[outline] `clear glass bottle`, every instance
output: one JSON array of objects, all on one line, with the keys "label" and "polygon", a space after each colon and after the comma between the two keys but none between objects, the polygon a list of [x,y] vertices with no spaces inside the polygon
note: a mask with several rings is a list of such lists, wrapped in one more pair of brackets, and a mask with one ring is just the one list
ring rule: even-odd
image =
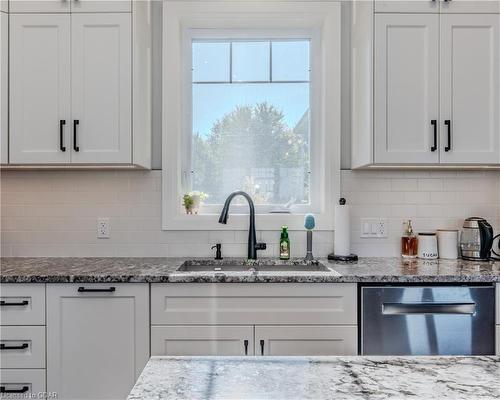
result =
[{"label": "clear glass bottle", "polygon": [[409,220],[404,222],[404,233],[401,240],[401,254],[403,258],[412,259],[416,258],[418,253],[418,238],[414,233],[411,220]]},{"label": "clear glass bottle", "polygon": [[282,260],[286,260],[290,259],[290,243],[288,233],[288,227],[286,226],[282,226],[282,230],[280,238],[280,259]]}]

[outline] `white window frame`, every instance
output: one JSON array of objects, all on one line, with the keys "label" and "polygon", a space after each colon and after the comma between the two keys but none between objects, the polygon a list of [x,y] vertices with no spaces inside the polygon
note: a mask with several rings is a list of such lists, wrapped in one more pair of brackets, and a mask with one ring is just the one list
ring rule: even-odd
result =
[{"label": "white window frame", "polygon": [[259,213],[267,208],[257,208],[256,222],[258,230],[275,230],[285,223],[291,230],[303,229],[304,212],[315,212],[318,230],[332,230],[334,204],[340,193],[340,172],[341,34],[340,3],[328,1],[314,3],[293,1],[248,1],[229,2],[165,1],[163,11],[163,130],[162,153],[163,166],[162,179],[162,226],[164,230],[242,230],[248,227],[248,206],[232,206],[230,219],[227,225],[217,223],[220,208],[206,207],[209,212],[196,215],[185,215],[181,205],[183,190],[185,162],[190,158],[185,132],[190,132],[192,113],[191,98],[192,84],[190,67],[192,39],[259,39],[311,39],[310,111],[311,199],[311,210],[298,206],[292,209],[292,214],[279,214]]}]

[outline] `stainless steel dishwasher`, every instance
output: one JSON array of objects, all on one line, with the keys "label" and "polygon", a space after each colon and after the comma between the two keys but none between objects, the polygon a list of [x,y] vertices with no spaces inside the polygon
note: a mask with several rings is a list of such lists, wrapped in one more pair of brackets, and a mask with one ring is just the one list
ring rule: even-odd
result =
[{"label": "stainless steel dishwasher", "polygon": [[474,285],[456,286],[364,286],[360,287],[361,321],[361,338],[360,349],[362,355],[495,355],[495,285]]}]

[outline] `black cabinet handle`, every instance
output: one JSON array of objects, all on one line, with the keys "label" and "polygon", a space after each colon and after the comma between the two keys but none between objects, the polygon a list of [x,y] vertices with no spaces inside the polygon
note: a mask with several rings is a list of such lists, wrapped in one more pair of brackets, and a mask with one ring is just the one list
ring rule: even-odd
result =
[{"label": "black cabinet handle", "polygon": [[25,306],[29,304],[30,303],[26,300],[24,300],[20,302],[13,302],[9,303],[5,301],[0,301],[0,306]]},{"label": "black cabinet handle", "polygon": [[249,342],[248,340],[244,340],[245,355],[248,355],[248,348]]},{"label": "black cabinet handle", "polygon": [[0,344],[0,350],[15,350],[24,349],[28,348],[28,343],[23,343],[23,344],[16,346],[7,346],[4,344]]},{"label": "black cabinet handle", "polygon": [[103,288],[94,288],[88,289],[84,287],[79,287],[78,290],[78,292],[115,292],[116,288],[115,287]]},{"label": "black cabinet handle", "polygon": [[434,143],[432,147],[431,148],[431,152],[433,152],[437,150],[437,120],[431,120],[431,124],[433,127],[433,137]]},{"label": "black cabinet handle", "polygon": [[24,393],[28,391],[29,390],[29,386],[24,386],[20,389],[6,389],[6,387],[4,386],[0,386],[0,393]]},{"label": "black cabinet handle", "polygon": [[444,123],[446,127],[447,125],[447,145],[444,150],[447,152],[451,150],[451,120],[445,120]]},{"label": "black cabinet handle", "polygon": [[78,152],[79,151],[79,147],[77,144],[77,127],[79,124],[79,120],[74,120],[73,127],[73,147],[74,151]]},{"label": "black cabinet handle", "polygon": [[59,132],[60,138],[60,149],[63,153],[64,152],[66,151],[66,147],[64,145],[64,125],[66,124],[66,120],[60,120]]},{"label": "black cabinet handle", "polygon": [[265,342],[264,340],[260,340],[261,354],[263,357],[264,353],[264,346]]}]

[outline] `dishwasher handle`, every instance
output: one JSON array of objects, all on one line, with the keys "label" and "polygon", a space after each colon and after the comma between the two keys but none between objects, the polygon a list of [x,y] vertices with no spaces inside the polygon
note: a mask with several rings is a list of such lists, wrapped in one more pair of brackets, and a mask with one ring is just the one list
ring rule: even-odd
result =
[{"label": "dishwasher handle", "polygon": [[473,315],[476,311],[476,303],[382,303],[382,313],[385,315],[400,315],[423,314],[448,314]]}]

